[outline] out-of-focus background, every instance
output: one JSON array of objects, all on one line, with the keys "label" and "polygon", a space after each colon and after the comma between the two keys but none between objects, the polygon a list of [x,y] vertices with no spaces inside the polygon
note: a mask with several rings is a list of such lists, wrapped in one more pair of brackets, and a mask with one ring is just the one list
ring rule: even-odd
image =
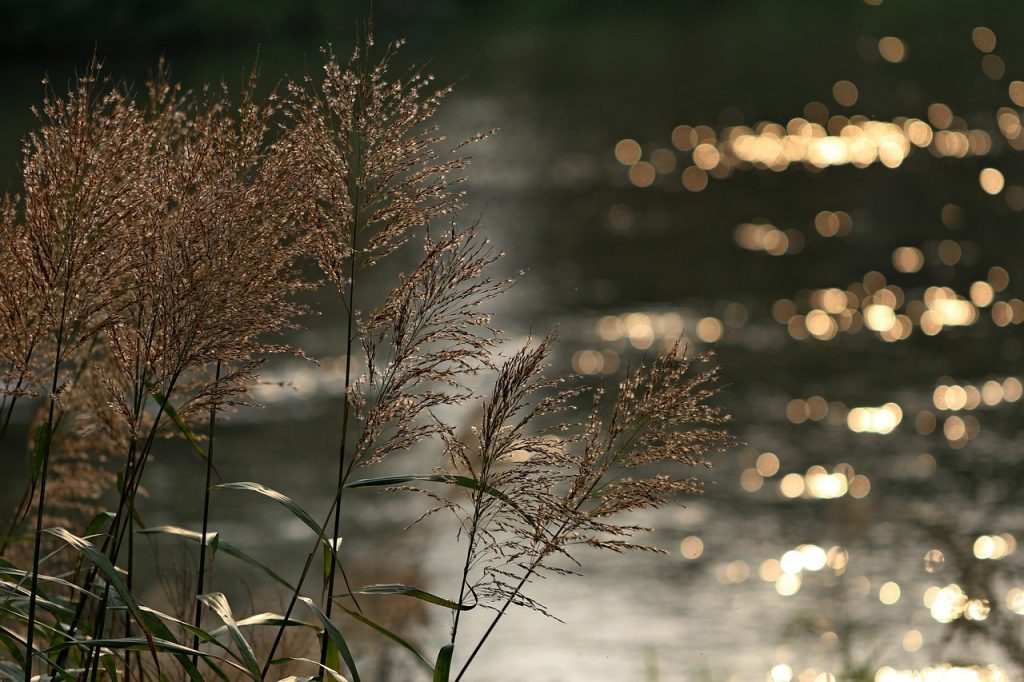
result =
[{"label": "out-of-focus background", "polygon": [[[671,551],[668,557],[583,555],[582,577],[541,582],[533,591],[565,624],[528,612],[509,617],[472,669],[477,680],[684,680],[804,682],[940,679],[945,664],[963,667],[956,679],[1019,679],[1024,665],[1024,547],[1024,448],[1021,441],[1024,205],[1024,5],[1010,1],[902,2],[898,0],[617,2],[590,0],[376,2],[372,8],[378,40],[408,38],[395,63],[421,64],[455,87],[439,123],[453,140],[497,126],[499,134],[474,147],[467,218],[480,217],[491,239],[508,252],[504,268],[529,271],[498,311],[498,323],[516,338],[562,328],[561,368],[613,384],[625,366],[682,334],[697,348],[715,346],[740,446],[716,458],[703,497],[638,520],[658,528],[650,540]],[[98,53],[114,75],[140,84],[161,55],[187,86],[223,79],[236,84],[259,53],[265,84],[317,69],[324,40],[346,53],[369,7],[326,0],[271,1],[0,1],[0,181],[15,192],[20,139],[34,126],[29,107],[41,100],[43,73],[59,88]],[[326,509],[337,422],[339,332],[330,306],[295,340],[324,363],[275,362],[268,378],[292,382],[293,390],[263,390],[264,411],[239,413],[218,445],[225,479],[257,479]],[[409,507],[372,494],[354,508],[345,547],[382,582],[406,580],[448,594],[460,562],[439,540],[454,540],[454,527],[432,520],[426,542],[402,531]],[[223,536],[294,574],[308,541],[302,530],[258,498],[228,497],[214,513]],[[193,459],[164,456],[153,467],[143,510],[148,522],[197,523],[201,468]],[[0,501],[12,507],[22,483],[17,437],[3,446]],[[409,617],[409,628],[433,646],[445,622]]]}]

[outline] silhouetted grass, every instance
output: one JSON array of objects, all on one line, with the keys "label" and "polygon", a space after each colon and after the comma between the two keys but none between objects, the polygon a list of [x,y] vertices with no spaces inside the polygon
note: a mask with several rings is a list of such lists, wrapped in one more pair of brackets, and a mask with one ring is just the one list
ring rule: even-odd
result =
[{"label": "silhouetted grass", "polygon": [[[237,106],[224,85],[185,93],[159,69],[141,102],[103,77],[97,63],[63,97],[48,91],[25,150],[22,196],[4,198],[0,224],[0,352],[6,425],[16,400],[41,400],[30,457],[31,487],[15,516],[0,561],[0,672],[13,679],[281,679],[283,665],[305,672],[283,680],[358,679],[362,651],[352,650],[344,633],[359,623],[410,654],[434,680],[460,680],[510,606],[546,610],[525,592],[537,574],[569,574],[579,545],[617,551],[654,549],[633,541],[640,528],[618,520],[626,512],[665,505],[675,496],[700,490],[689,469],[706,464],[705,454],[729,444],[724,415],[711,404],[717,374],[704,356],[688,359],[679,343],[629,374],[618,387],[605,417],[603,394],[548,371],[554,335],[506,353],[486,307],[513,283],[490,274],[499,257],[473,224],[458,224],[463,144],[451,145],[431,122],[448,91],[417,70],[394,76],[395,43],[375,55],[369,34],[346,63],[325,49],[323,71],[258,102],[255,71],[244,83]],[[213,484],[217,416],[246,402],[266,354],[303,352],[269,340],[295,328],[305,309],[294,302],[305,261],[316,261],[343,303],[344,389],[336,472],[316,474],[337,478],[330,508],[317,511],[255,480]],[[453,515],[464,534],[461,579],[447,598],[404,583],[353,585],[338,551],[346,522],[344,491],[365,486],[423,492]],[[281,505],[310,530],[311,546],[295,576],[282,576],[214,531],[218,500],[211,489],[257,494]],[[160,435],[177,433],[206,461],[202,529],[138,527],[135,506]],[[191,621],[143,605],[134,583],[136,535],[172,535],[200,544]],[[269,576],[289,592],[284,610],[237,618],[223,593],[211,590],[207,560],[217,549]],[[452,626],[432,656],[363,611],[361,596],[400,596],[452,613]],[[415,243],[422,258],[376,306],[361,287],[366,272]],[[429,442],[443,452],[431,469],[384,477],[371,471],[381,460]],[[475,643],[458,638],[465,611],[492,608],[492,623]],[[440,415],[476,404],[482,415],[467,438]],[[307,576],[321,557],[324,583],[318,600],[307,594]],[[483,394],[467,388],[470,376],[488,379]],[[98,504],[108,489],[118,502],[110,511]],[[586,393],[591,404],[582,417],[574,409]]]}]

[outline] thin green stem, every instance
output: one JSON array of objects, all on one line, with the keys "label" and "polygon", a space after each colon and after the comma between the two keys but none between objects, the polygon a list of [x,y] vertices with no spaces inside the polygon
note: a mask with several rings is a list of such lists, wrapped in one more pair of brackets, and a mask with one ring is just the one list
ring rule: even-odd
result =
[{"label": "thin green stem", "polygon": [[[211,406],[208,435],[207,460],[205,484],[201,541],[200,545],[198,577],[196,591],[196,602],[194,624],[197,629],[201,626],[202,602],[198,599],[199,595],[204,593],[209,512],[210,500],[210,491],[213,467],[214,451],[214,444],[217,410],[216,399]],[[216,368],[214,392],[218,390],[221,373],[221,362],[217,362]],[[198,651],[199,645],[199,637],[196,633],[193,638],[193,649]],[[198,666],[198,653],[194,653],[193,658],[193,665]]]},{"label": "thin green stem", "polygon": [[[111,525],[111,532],[106,536],[101,551],[107,552],[109,547],[108,556],[112,564],[116,565],[119,553],[126,535],[134,522],[134,504],[141,482],[141,477],[153,445],[166,404],[169,400],[178,378],[176,374],[170,378],[164,400],[160,402],[160,406],[141,452],[129,476],[126,470],[125,482],[119,506]],[[99,632],[102,630],[104,613],[97,613],[97,624],[93,631]],[[90,587],[97,574],[98,569],[94,566],[87,581],[86,590]],[[73,624],[77,624],[77,618],[80,614],[80,610]],[[80,605],[84,605],[84,595]],[[127,511],[127,523],[124,517]],[[132,546],[131,539],[128,544]],[[113,546],[109,546],[112,540]]]},{"label": "thin green stem", "polygon": [[[474,659],[500,620],[505,614],[528,581],[534,574],[547,553],[541,550],[517,585],[507,598],[501,608],[495,616],[463,665],[454,682],[459,682]],[[591,497],[600,484],[603,477],[603,473],[594,479],[572,509],[573,513],[577,512],[587,499]],[[552,535],[549,544],[559,537],[564,532],[568,525],[571,517],[565,519],[561,525]],[[629,439],[631,441],[637,436],[638,430],[634,430]],[[606,447],[606,452],[610,450],[614,443],[610,441]],[[621,446],[618,452],[622,451]],[[452,643],[454,645],[454,635]]]},{"label": "thin green stem", "polygon": [[515,589],[506,600],[499,612],[494,617],[484,634],[478,642],[456,677],[454,682],[459,682],[474,659],[496,626],[498,622],[505,614],[510,605],[512,604],[515,596],[519,594],[526,583],[536,570],[538,564],[534,563],[524,575]]},{"label": "thin green stem", "polygon": [[[534,560],[515,588],[509,595],[501,608],[492,620],[487,629],[463,665],[454,682],[459,682],[474,659],[500,620],[514,601],[516,596],[520,594],[524,586],[536,571],[546,554],[541,551]],[[566,519],[559,528],[551,537],[556,538],[562,534],[568,525],[570,519]],[[582,501],[574,509],[578,509]]]},{"label": "thin green stem", "polygon": [[[347,476],[345,462],[350,414],[350,405],[349,392],[351,377],[355,299],[357,237],[360,227],[360,181],[361,165],[359,155],[359,134],[357,129],[354,136],[354,157],[355,166],[352,170],[353,178],[353,217],[352,221],[349,266],[349,286],[347,302],[346,363],[344,381],[342,425],[338,462],[337,502],[334,506],[333,532],[330,540],[330,551],[336,554],[341,522],[341,498]],[[334,596],[336,573],[336,563],[333,556],[330,565],[324,609],[327,619],[331,620]],[[321,647],[320,666],[326,665],[329,642],[329,638],[324,635]]]},{"label": "thin green stem", "polygon": [[[128,561],[126,582],[129,593],[131,593],[133,588],[134,564],[134,515],[129,516],[128,555]],[[131,652],[126,650],[123,678],[124,682],[129,682],[131,671]],[[131,636],[131,614],[126,610],[124,617],[124,635],[126,638]]]},{"label": "thin green stem", "polygon": [[[469,583],[469,575],[472,563],[472,559],[476,544],[477,534],[483,514],[484,496],[483,489],[487,488],[487,481],[493,459],[491,455],[494,451],[493,442],[489,434],[482,448],[482,464],[479,479],[480,485],[473,491],[473,503],[474,513],[468,536],[468,542],[460,587],[458,603],[463,605]],[[453,626],[451,633],[450,644],[455,645],[462,611],[461,607],[455,611]]]},{"label": "thin green stem", "polygon": [[314,548],[308,554],[303,569],[292,593],[291,598],[266,659],[261,674],[263,678],[267,677],[275,652],[281,641],[288,622],[295,607],[304,582],[314,559],[317,554],[317,550],[324,541],[327,527],[338,501],[337,494],[323,522],[319,527],[320,529]]},{"label": "thin green stem", "polygon": [[[468,538],[468,543],[465,560],[463,568],[458,601],[457,603],[461,606],[464,602],[466,589],[468,585],[470,571],[478,526],[481,513],[481,507],[478,495],[474,492],[474,515]],[[462,609],[460,608],[455,610],[454,620],[451,632],[450,643],[454,646],[460,622],[460,618]]]},{"label": "thin green stem", "polygon": [[[169,379],[164,401],[159,403],[159,409],[145,441],[141,453],[136,463],[134,456],[137,449],[137,438],[133,435],[130,443],[127,464],[118,509],[115,514],[101,547],[101,552],[107,553],[111,548],[111,543],[114,543],[113,551],[108,555],[115,562],[120,543],[124,533],[120,525],[124,511],[129,499],[134,500],[134,495],[140,482],[141,471],[147,459],[159,427],[160,420],[163,415],[165,402],[169,400],[178,378],[176,374]],[[83,586],[84,590],[77,605],[75,614],[70,623],[67,631],[63,636],[64,643],[71,642],[83,615],[87,598],[85,593],[90,589],[100,569],[94,565],[90,571]],[[57,664],[62,665],[71,649],[67,647],[58,655]],[[131,491],[135,480],[135,491]]]},{"label": "thin green stem", "polygon": [[[100,647],[93,646],[89,650],[89,654],[86,660],[82,675],[79,679],[83,682],[89,679],[96,681],[101,652]],[[109,599],[110,587],[109,582],[105,587],[97,615],[97,621],[94,632],[94,639],[102,639],[105,627],[105,618]]]},{"label": "thin green stem", "polygon": [[56,395],[59,384],[60,364],[64,338],[64,323],[67,307],[67,295],[66,288],[61,310],[61,323],[57,329],[53,373],[49,400],[48,417],[44,427],[46,429],[42,463],[40,471],[38,503],[34,543],[31,587],[26,642],[25,677],[26,682],[30,682],[34,658],[34,650],[33,645],[35,629],[38,591],[38,577],[40,558],[42,530],[45,507],[45,493],[49,464],[49,459],[53,435],[52,427],[56,401]]},{"label": "thin green stem", "polygon": [[26,655],[25,668],[26,682],[30,682],[34,654],[33,645],[36,616],[39,562],[41,547],[41,542],[45,503],[46,484],[48,474],[50,447],[52,435],[49,431],[49,427],[53,419],[55,398],[51,395],[48,413],[48,419],[45,427],[47,431],[40,477],[36,524],[34,543],[32,574],[30,593],[28,628],[26,638]]}]

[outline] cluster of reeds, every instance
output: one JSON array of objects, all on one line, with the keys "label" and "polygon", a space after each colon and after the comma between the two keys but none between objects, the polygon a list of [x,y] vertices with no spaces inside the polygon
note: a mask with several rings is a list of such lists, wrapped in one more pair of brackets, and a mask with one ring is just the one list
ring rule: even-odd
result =
[{"label": "cluster of reeds", "polygon": [[[234,97],[224,85],[188,93],[172,83],[161,65],[140,100],[105,78],[96,63],[62,95],[47,90],[36,130],[25,142],[22,191],[0,205],[0,438],[4,437],[18,401],[41,405],[29,447],[30,483],[0,549],[0,675],[16,679],[359,679],[359,658],[342,634],[353,624],[368,626],[411,652],[435,680],[460,679],[510,605],[544,609],[524,591],[539,572],[571,573],[574,548],[651,549],[631,540],[641,529],[616,520],[626,511],[663,505],[676,495],[700,489],[688,470],[728,442],[724,415],[711,404],[716,373],[675,346],[622,380],[605,421],[603,394],[548,373],[553,336],[506,354],[486,307],[512,283],[490,274],[499,254],[470,226],[455,221],[465,160],[431,123],[447,92],[416,69],[397,77],[390,70],[396,43],[374,61],[368,37],[345,64],[325,49],[323,74],[288,84],[282,95],[257,99],[255,70]],[[227,408],[244,403],[267,353],[302,353],[272,340],[295,327],[304,310],[295,300],[306,261],[316,261],[343,303],[344,392],[333,502],[318,521],[301,503],[256,482],[213,483],[217,416]],[[457,517],[464,551],[461,582],[447,599],[404,584],[351,585],[339,553],[347,488],[420,489]],[[311,544],[294,582],[281,577],[210,530],[211,490],[251,491],[282,504],[311,530]],[[179,434],[206,462],[202,528],[139,528],[135,505],[162,434]],[[199,544],[191,620],[142,605],[133,582],[137,535],[173,534]],[[219,549],[263,570],[289,591],[284,611],[236,619],[224,595],[209,589],[208,554]],[[358,600],[361,595],[398,595],[452,611],[450,635],[437,657],[425,658],[407,639],[364,614]],[[366,271],[397,252],[419,247],[421,261],[382,298],[362,289]],[[427,442],[444,454],[425,473],[359,478],[368,467]],[[493,608],[493,621],[453,673],[452,664],[463,614],[478,605]],[[481,417],[468,439],[440,417],[446,407],[481,404]],[[307,597],[307,576],[319,556],[325,569],[320,599]],[[316,633],[318,655],[290,643],[292,631]],[[466,388],[470,374],[492,378],[487,396]],[[254,647],[253,628],[271,629],[270,646]],[[305,677],[285,676],[282,666],[305,667]],[[300,601],[313,623],[294,617]]]}]

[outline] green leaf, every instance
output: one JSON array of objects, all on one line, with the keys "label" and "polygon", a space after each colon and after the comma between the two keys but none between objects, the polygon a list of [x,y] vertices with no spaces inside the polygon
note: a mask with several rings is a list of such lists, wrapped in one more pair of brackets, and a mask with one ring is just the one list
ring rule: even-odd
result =
[{"label": "green leaf", "polygon": [[18,667],[19,673],[14,679],[21,679],[23,672],[24,660],[24,656],[26,649],[26,642],[20,634],[8,629],[0,624],[0,642],[10,655]]},{"label": "green leaf", "polygon": [[[316,627],[314,624],[295,619],[289,619],[285,620],[281,614],[267,612],[258,614],[237,621],[236,624],[239,628],[247,626],[260,625],[273,625],[300,626],[312,628]],[[209,635],[217,637],[227,632],[227,627],[224,626],[210,632]]]},{"label": "green leaf", "polygon": [[323,583],[325,588],[330,579],[330,570],[333,558],[335,557],[343,539],[340,537],[326,543],[323,549]]},{"label": "green leaf", "polygon": [[428,475],[396,475],[362,479],[346,484],[345,488],[377,487],[401,485],[412,482],[436,482],[454,485],[472,490],[479,490],[502,501],[518,513],[531,524],[535,524],[534,519],[502,491],[492,486],[483,485],[473,478],[459,475],[439,474],[430,474]]},{"label": "green leaf", "polygon": [[225,596],[221,593],[210,593],[197,596],[201,602],[217,614],[225,624],[240,653],[242,662],[252,678],[258,681],[262,680],[261,672],[252,647],[241,632],[234,618],[229,604]]},{"label": "green leaf", "polygon": [[[53,614],[59,620],[68,620],[73,616],[73,612],[64,606],[51,601],[37,594],[37,598],[36,603],[38,608]],[[29,588],[9,582],[0,580],[0,592],[8,594],[6,603],[10,604],[15,601],[12,597],[20,596],[22,601],[27,605],[30,598],[31,592]]]},{"label": "green leaf", "polygon": [[[17,634],[6,628],[0,625],[0,642],[3,642],[4,648],[11,652],[12,656],[18,667],[18,674],[10,679],[15,680],[19,680],[24,678],[24,673],[23,668],[25,659],[24,654],[27,644],[21,634]],[[51,661],[47,661],[47,664],[54,669],[60,678],[68,682],[74,682],[75,678],[65,669],[57,665]],[[41,656],[42,652],[36,650],[36,656]],[[7,679],[1,676],[0,679]],[[4,670],[1,666],[0,670]]]},{"label": "green leaf", "polygon": [[151,390],[152,395],[162,407],[164,411],[172,420],[178,429],[184,436],[193,449],[197,452],[204,461],[207,459],[207,453],[200,443],[198,439],[186,423],[180,416],[167,398],[160,392],[155,390]]},{"label": "green leaf", "polygon": [[[219,647],[223,649],[231,655],[234,653],[217,639],[215,633],[206,631],[193,625],[168,614],[160,612],[145,606],[140,606],[141,609],[144,613],[151,614],[162,620],[167,620],[181,627],[190,633],[199,637],[202,641]],[[177,642],[176,638],[171,637],[168,641],[173,641]]]},{"label": "green leaf", "polygon": [[336,671],[341,669],[341,658],[337,646],[328,638],[326,648],[326,654],[324,663],[325,669]]},{"label": "green leaf", "polygon": [[[323,669],[336,682],[348,682],[347,679],[335,671],[317,662],[310,659],[299,657],[284,657],[272,660],[272,664],[276,665],[280,665],[291,662],[299,662],[308,663]],[[308,682],[314,680],[318,680],[319,676],[306,676],[300,677],[294,676],[290,676],[277,682]]]},{"label": "green leaf", "polygon": [[[287,496],[261,484],[253,482],[233,482],[214,486],[210,489],[246,490],[263,495],[279,503],[286,508],[312,530],[326,548],[330,548],[330,542],[324,535],[326,528],[318,525],[309,513]],[[344,570],[336,552],[332,552],[340,570]]]},{"label": "green leaf", "polygon": [[[37,619],[34,626],[37,632],[41,634],[53,634],[61,636],[65,633],[61,630],[58,623],[52,625]],[[20,622],[27,623],[29,619],[27,615],[6,607],[0,604],[0,614],[4,615],[9,619],[16,620]]]},{"label": "green leaf", "polygon": [[[177,620],[172,617],[150,608],[140,605],[140,609],[146,621],[149,631],[162,640],[179,644],[174,634],[168,629],[162,620]],[[189,675],[190,679],[194,682],[198,682],[203,679],[197,668],[192,662],[191,657],[181,654],[175,654],[175,657]],[[211,666],[223,679],[227,677],[211,664]],[[188,624],[177,622],[189,629]]]},{"label": "green leaf", "polygon": [[98,534],[109,521],[117,516],[113,512],[103,511],[96,515],[86,527],[84,535],[86,537],[92,536]]},{"label": "green leaf", "polygon": [[432,672],[433,666],[428,659],[424,656],[411,644],[401,637],[385,627],[373,621],[362,614],[339,605],[347,614],[358,621],[379,632],[412,653],[422,665]]},{"label": "green leaf", "polygon": [[255,492],[276,501],[285,507],[298,518],[317,535],[322,537],[324,531],[315,521],[309,513],[287,496],[261,484],[253,482],[233,482],[216,485],[211,489],[242,490]]},{"label": "green leaf", "polygon": [[9,661],[0,661],[0,673],[2,673],[12,680],[17,680],[22,678],[24,674],[23,667]]},{"label": "green leaf", "polygon": [[305,603],[317,616],[320,620],[324,627],[326,634],[337,648],[345,662],[352,676],[354,682],[360,682],[360,678],[353,658],[345,640],[341,633],[338,629],[315,603],[310,599],[306,597],[298,598]]},{"label": "green leaf", "polygon": [[475,608],[476,604],[470,605],[460,604],[425,591],[401,584],[375,584],[356,588],[351,592],[355,594],[378,595],[398,595],[411,597],[454,610],[468,611]]},{"label": "green leaf", "polygon": [[438,654],[436,663],[434,667],[434,673],[433,682],[449,682],[451,671],[451,662],[454,650],[454,645],[449,644],[442,647]]},{"label": "green leaf", "polygon": [[[39,581],[57,584],[84,595],[98,599],[99,596],[75,584],[63,579],[51,576],[41,574],[37,577]],[[31,575],[31,573],[23,570],[10,568],[0,568],[0,575],[8,575],[23,579]],[[0,581],[0,584],[8,584]],[[29,594],[27,590],[25,595]]]},{"label": "green leaf", "polygon": [[51,427],[49,422],[43,422],[40,426],[36,433],[35,441],[33,451],[31,469],[31,480],[33,485],[38,481],[47,451],[47,445],[50,438]]},{"label": "green leaf", "polygon": [[62,528],[54,528],[44,531],[60,539],[87,557],[104,575],[109,584],[120,597],[133,617],[143,629],[146,640],[150,645],[150,651],[159,673],[159,664],[156,650],[153,646],[153,637],[148,627],[147,620],[141,611],[138,603],[124,584],[117,571],[106,556],[90,543]]},{"label": "green leaf", "polygon": [[[294,591],[294,587],[284,578],[239,548],[220,539],[219,534],[215,533],[207,533],[207,544],[211,549],[215,547],[259,570],[277,582]],[[141,534],[159,534],[176,536],[199,543],[202,541],[202,534],[198,532],[189,530],[175,526],[167,525],[136,531]]]},{"label": "green leaf", "polygon": [[110,680],[118,680],[118,672],[116,666],[116,657],[109,654],[102,654],[100,658]]},{"label": "green leaf", "polygon": [[[151,651],[155,649],[157,652],[172,654],[179,660],[189,660],[190,655],[197,655],[213,668],[223,680],[228,678],[212,661],[218,661],[246,674],[249,674],[243,667],[231,661],[209,653],[200,651],[173,641],[156,638],[149,639],[141,637],[125,637],[125,638],[74,640],[56,645],[45,651],[52,652],[74,646],[96,646],[129,651]],[[202,682],[202,677],[193,678]]]}]

